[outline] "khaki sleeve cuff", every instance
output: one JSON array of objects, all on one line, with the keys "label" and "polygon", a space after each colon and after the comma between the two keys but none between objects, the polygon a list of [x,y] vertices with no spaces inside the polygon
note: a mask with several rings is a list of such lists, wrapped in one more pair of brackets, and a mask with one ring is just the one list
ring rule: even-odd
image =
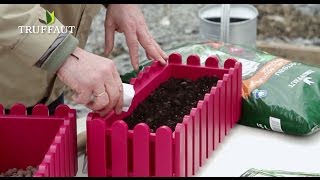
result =
[{"label": "khaki sleeve cuff", "polygon": [[48,71],[52,73],[54,73],[57,71],[76,48],[78,45],[79,41],[75,37],[70,34],[68,34],[66,38],[60,43],[58,47],[55,48],[55,49],[46,60],[42,67],[42,69]]}]

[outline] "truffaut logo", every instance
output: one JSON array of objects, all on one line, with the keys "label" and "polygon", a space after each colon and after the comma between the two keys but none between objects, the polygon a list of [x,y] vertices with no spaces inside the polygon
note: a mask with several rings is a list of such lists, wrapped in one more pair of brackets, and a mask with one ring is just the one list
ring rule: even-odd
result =
[{"label": "truffaut logo", "polygon": [[51,13],[48,11],[47,10],[45,15],[46,19],[47,20],[45,20],[38,18],[40,23],[44,24],[46,26],[18,26],[19,30],[20,28],[20,33],[32,34],[45,33],[66,33],[68,32],[73,33],[73,31],[75,28],[75,26],[57,26],[52,25],[55,23],[55,14],[53,10]]},{"label": "truffaut logo", "polygon": [[43,24],[48,25],[49,25],[53,24],[55,20],[55,18],[54,11],[51,12],[51,13],[48,11],[46,11],[46,21],[45,21],[41,19],[38,20]]}]

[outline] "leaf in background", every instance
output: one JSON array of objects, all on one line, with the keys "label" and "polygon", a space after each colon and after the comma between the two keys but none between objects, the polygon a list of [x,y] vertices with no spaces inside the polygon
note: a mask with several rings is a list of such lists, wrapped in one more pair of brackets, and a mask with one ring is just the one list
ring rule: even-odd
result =
[{"label": "leaf in background", "polygon": [[51,13],[47,11],[46,11],[47,25],[53,24],[55,20],[54,11],[51,12],[53,13]]},{"label": "leaf in background", "polygon": [[46,22],[44,20],[40,19],[39,20],[40,22],[44,24],[46,24]]}]

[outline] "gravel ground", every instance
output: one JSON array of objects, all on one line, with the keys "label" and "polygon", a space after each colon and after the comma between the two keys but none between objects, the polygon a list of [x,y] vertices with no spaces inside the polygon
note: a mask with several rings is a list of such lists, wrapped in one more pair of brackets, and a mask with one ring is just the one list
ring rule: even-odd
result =
[{"label": "gravel ground", "polygon": [[[292,4],[272,5],[274,4],[262,5],[255,5],[259,12],[258,23],[257,39],[266,41],[281,42],[300,45],[313,45],[320,46],[320,40],[319,36],[320,28],[320,4]],[[170,49],[185,44],[203,40],[199,34],[199,20],[197,15],[199,9],[205,6],[205,4],[142,4],[140,5],[151,33],[164,50]],[[93,22],[90,35],[85,49],[96,54],[103,55],[104,51],[104,21],[106,10],[103,7],[95,18]],[[128,49],[126,45],[124,35],[116,32],[114,49],[109,57],[114,60],[120,74],[124,74],[132,69],[129,58]],[[85,116],[89,110],[80,105],[76,105],[67,100],[67,104],[77,109],[80,117]],[[140,47],[140,60],[145,58],[144,50]]]},{"label": "gravel ground", "polygon": [[[257,39],[261,40],[277,42],[284,42],[293,44],[314,45],[320,45],[319,31],[320,29],[320,5],[316,4],[293,4],[288,5],[284,4],[281,5],[275,4],[262,5],[255,5],[259,12],[258,23],[258,35]],[[204,4],[142,4],[140,5],[151,33],[164,50],[170,49],[184,44],[202,40],[199,34],[199,27],[198,10],[206,5]],[[106,10],[103,7],[92,24],[92,30],[87,43],[86,50],[98,54],[103,55],[104,49],[104,19]],[[128,50],[125,41],[124,34],[116,33],[114,49],[110,57],[114,60],[121,75],[122,74],[132,69],[129,59]],[[144,59],[145,55],[143,49],[140,47],[140,59]]]}]

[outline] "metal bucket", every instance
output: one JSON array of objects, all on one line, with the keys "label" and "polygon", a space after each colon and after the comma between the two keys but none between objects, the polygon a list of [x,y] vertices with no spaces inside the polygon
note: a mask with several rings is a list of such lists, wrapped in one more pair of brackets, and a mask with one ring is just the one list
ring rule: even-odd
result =
[{"label": "metal bucket", "polygon": [[[245,4],[231,4],[230,7],[229,43],[245,45],[251,47],[256,47],[257,25],[257,21],[258,11],[254,6]],[[200,21],[200,33],[201,37],[207,40],[221,40],[220,36],[221,26],[221,18],[222,6],[217,4],[213,5],[209,5],[199,10],[198,14]]]}]

